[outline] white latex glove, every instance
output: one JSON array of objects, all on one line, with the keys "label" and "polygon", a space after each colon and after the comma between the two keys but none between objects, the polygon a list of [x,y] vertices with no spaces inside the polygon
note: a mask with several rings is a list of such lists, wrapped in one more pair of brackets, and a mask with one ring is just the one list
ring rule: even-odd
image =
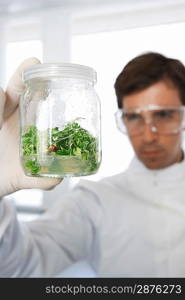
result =
[{"label": "white latex glove", "polygon": [[19,155],[19,142],[20,138],[19,133],[19,104],[20,96],[24,89],[24,85],[21,77],[22,71],[31,65],[41,63],[35,58],[31,58],[26,60],[20,65],[15,73],[11,78],[8,84],[6,94],[0,87],[0,197],[7,195],[21,189],[33,188],[46,189],[50,189],[54,187],[61,182],[61,179],[31,177],[25,175],[23,170],[21,166]]}]

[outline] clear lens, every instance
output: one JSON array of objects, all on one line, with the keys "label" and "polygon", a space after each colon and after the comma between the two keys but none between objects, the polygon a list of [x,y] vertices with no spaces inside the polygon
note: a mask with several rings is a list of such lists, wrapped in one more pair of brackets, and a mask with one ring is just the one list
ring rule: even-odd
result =
[{"label": "clear lens", "polygon": [[150,105],[149,106],[139,107],[127,110],[119,109],[116,113],[116,120],[118,128],[124,133],[131,136],[135,135],[139,135],[143,133],[145,129],[146,124],[151,125],[151,130],[159,133],[160,134],[175,134],[182,130],[184,130],[185,126],[185,110],[184,106],[176,106],[174,107]]}]

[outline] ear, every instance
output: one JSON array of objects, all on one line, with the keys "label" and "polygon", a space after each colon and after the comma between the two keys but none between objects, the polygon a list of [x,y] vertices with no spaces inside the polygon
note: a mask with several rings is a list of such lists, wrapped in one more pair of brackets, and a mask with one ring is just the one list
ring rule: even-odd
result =
[{"label": "ear", "polygon": [[3,119],[4,110],[5,102],[5,94],[2,88],[0,88],[0,129],[2,127]]}]

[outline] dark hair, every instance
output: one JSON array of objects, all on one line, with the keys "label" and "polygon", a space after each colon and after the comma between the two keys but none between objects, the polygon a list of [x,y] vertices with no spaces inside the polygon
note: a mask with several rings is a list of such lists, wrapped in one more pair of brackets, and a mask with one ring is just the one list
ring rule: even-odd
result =
[{"label": "dark hair", "polygon": [[124,95],[128,95],[141,90],[148,87],[153,84],[161,80],[170,80],[173,84],[178,90],[183,105],[185,105],[185,66],[178,60],[166,57],[158,53],[150,52],[136,57],[127,64],[117,78],[114,85],[117,98],[118,106],[120,108],[122,107],[122,103]]}]

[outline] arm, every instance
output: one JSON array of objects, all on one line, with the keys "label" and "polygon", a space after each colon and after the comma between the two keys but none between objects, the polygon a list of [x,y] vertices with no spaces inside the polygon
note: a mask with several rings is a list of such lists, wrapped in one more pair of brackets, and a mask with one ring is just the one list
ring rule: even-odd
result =
[{"label": "arm", "polygon": [[19,223],[16,217],[15,209],[11,201],[3,199],[0,203],[0,216],[1,220],[0,231],[0,277],[48,277],[59,274],[67,267],[78,260],[85,259],[90,255],[97,238],[97,229],[101,219],[99,214],[100,210],[93,194],[86,190],[82,190],[77,188],[60,201],[57,201],[48,213],[44,215],[37,220],[25,223]]}]

